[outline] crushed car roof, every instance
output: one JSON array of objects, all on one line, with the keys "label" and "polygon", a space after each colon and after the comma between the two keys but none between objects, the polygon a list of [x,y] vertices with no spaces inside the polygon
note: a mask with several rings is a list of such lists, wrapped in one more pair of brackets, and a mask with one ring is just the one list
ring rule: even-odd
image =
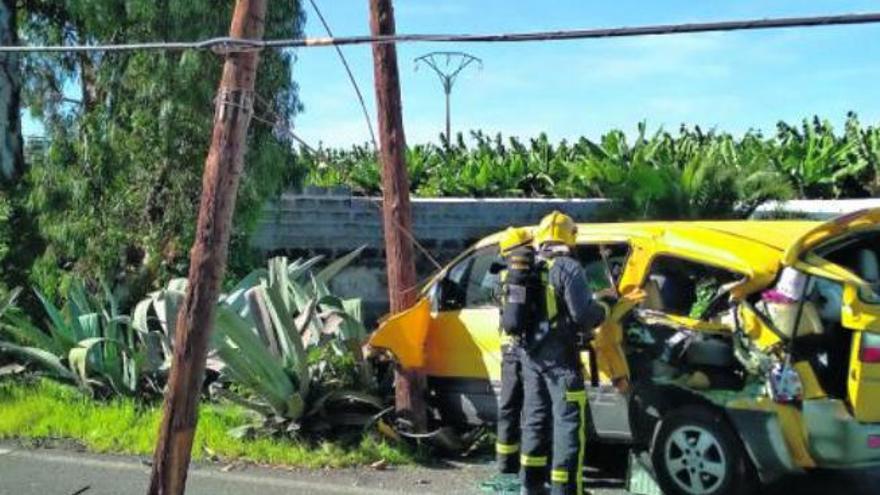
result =
[{"label": "crushed car roof", "polygon": [[[821,222],[797,220],[735,220],[731,221],[696,221],[589,223],[578,224],[578,239],[582,242],[601,240],[613,241],[640,238],[652,241],[657,252],[679,255],[746,275],[749,279],[737,292],[744,294],[767,286],[776,278],[785,250]],[[498,242],[498,233],[480,240],[478,247]]]}]

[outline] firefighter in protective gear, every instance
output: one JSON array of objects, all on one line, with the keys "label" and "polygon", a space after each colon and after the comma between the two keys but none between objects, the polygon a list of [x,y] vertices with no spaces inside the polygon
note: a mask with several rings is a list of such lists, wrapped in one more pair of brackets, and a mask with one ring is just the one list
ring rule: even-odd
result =
[{"label": "firefighter in protective gear", "polygon": [[499,472],[503,474],[515,474],[519,472],[521,423],[523,392],[521,364],[522,340],[538,313],[526,303],[536,301],[536,296],[527,297],[527,293],[541,290],[540,279],[535,270],[535,250],[532,244],[533,238],[530,229],[509,227],[499,243],[500,253],[504,262],[504,268],[500,275],[501,283],[501,348],[502,352],[501,375],[501,386],[498,412],[496,454]]},{"label": "firefighter in protective gear", "polygon": [[[585,435],[586,398],[583,369],[578,356],[595,328],[608,316],[608,306],[595,301],[589,289],[584,269],[569,255],[576,242],[577,226],[569,216],[554,211],[544,218],[535,232],[535,239],[543,265],[544,289],[544,319],[548,324],[526,340],[522,360],[523,381],[525,390],[522,432],[521,476],[524,494],[544,493],[548,461],[550,466],[550,486],[552,494],[581,494]],[[552,438],[546,430],[548,417],[552,417]]]}]

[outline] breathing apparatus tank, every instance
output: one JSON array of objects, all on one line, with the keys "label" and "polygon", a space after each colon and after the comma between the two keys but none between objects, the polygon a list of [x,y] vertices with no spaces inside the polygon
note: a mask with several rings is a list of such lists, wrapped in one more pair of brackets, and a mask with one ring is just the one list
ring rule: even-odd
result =
[{"label": "breathing apparatus tank", "polygon": [[505,268],[501,275],[501,330],[507,336],[519,342],[523,342],[540,323],[542,311],[541,307],[543,288],[535,249],[532,243],[532,235],[530,229],[510,227],[505,233],[499,244],[500,252],[505,264]]}]

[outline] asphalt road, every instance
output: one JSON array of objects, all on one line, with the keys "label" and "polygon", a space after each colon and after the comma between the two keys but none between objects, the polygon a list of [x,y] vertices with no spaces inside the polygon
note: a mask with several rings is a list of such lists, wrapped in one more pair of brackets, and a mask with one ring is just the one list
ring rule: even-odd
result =
[{"label": "asphalt road", "polygon": [[[479,484],[492,476],[492,465],[487,462],[473,463],[449,462],[435,467],[411,467],[381,470],[369,468],[324,470],[277,469],[253,466],[214,464],[196,464],[190,471],[187,495],[274,495],[305,494],[328,495],[376,495],[410,493],[424,495],[453,493],[457,495],[480,494]],[[150,469],[144,459],[125,456],[102,456],[57,449],[26,449],[13,444],[0,444],[0,495],[121,495],[145,493]],[[785,480],[768,490],[768,494],[825,495],[829,493],[876,494],[880,485],[880,470],[852,473],[827,473]],[[587,486],[593,495],[623,495],[623,467],[618,463],[605,461],[605,469],[588,468]]]},{"label": "asphalt road", "polygon": [[[453,493],[459,495],[480,494],[479,484],[494,475],[491,464],[486,462],[474,463],[451,462],[435,467],[410,467],[380,470],[370,468],[321,470],[276,469],[253,466],[214,464],[195,464],[190,471],[187,495],[283,495],[298,494],[339,495],[353,494],[364,495],[399,494],[403,493],[424,495]],[[150,468],[143,458],[124,456],[106,456],[56,449],[30,449],[0,442],[0,495],[99,495],[142,494],[146,492]],[[595,480],[594,488],[597,495],[616,495],[626,493],[612,487],[620,485],[620,480]]]}]

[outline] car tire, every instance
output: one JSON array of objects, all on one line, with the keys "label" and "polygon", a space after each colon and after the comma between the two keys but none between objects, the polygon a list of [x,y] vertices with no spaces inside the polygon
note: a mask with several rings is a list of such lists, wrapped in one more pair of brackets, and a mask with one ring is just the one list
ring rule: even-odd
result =
[{"label": "car tire", "polygon": [[704,407],[687,407],[672,412],[664,416],[652,446],[651,457],[658,483],[666,495],[743,495],[755,493],[758,487],[755,471],[737,436],[722,416]]}]

